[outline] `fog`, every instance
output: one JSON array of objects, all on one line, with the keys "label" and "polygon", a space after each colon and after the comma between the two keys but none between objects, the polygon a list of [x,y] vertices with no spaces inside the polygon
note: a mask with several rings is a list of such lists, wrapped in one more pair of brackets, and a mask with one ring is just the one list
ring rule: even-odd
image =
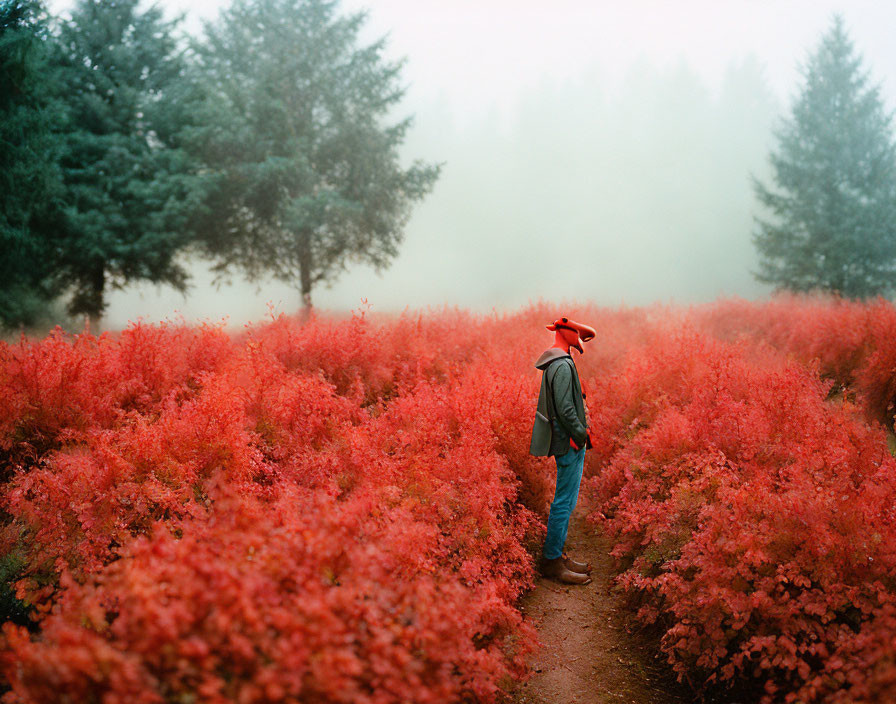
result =
[{"label": "fog", "polygon": [[[402,111],[417,118],[403,151],[406,156],[445,163],[433,193],[415,207],[399,257],[381,276],[364,266],[353,267],[330,287],[314,290],[317,307],[341,311],[358,308],[365,298],[376,312],[445,304],[484,310],[514,308],[539,299],[638,305],[656,301],[701,302],[726,294],[757,298],[770,292],[752,278],[756,258],[750,237],[757,212],[749,175],[765,179],[773,129],[799,85],[798,66],[828,27],[833,12],[840,11],[874,81],[880,83],[889,106],[893,105],[896,53],[890,40],[896,4],[867,2],[562,2],[550,6],[533,2],[427,2],[384,0],[343,3],[344,8],[370,7],[369,38],[389,33],[392,56],[406,56],[407,97]],[[298,290],[280,283],[248,284],[236,272],[232,286],[212,287],[207,264],[192,262],[193,286],[186,297],[167,287],[145,285],[111,293],[106,326],[120,327],[139,316],[155,321],[180,311],[187,319],[228,317],[231,324],[263,317],[270,301],[278,311],[294,312],[300,304]],[[209,0],[192,5],[186,26],[193,32],[224,3]]]}]

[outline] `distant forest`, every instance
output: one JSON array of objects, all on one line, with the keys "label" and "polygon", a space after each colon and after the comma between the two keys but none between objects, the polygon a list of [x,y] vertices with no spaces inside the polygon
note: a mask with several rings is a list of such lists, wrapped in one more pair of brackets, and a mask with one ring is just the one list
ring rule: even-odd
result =
[{"label": "distant forest", "polygon": [[[482,309],[511,307],[539,298],[641,304],[656,300],[707,301],[722,295],[761,296],[777,288],[827,290],[860,297],[885,292],[893,257],[893,168],[865,173],[861,143],[875,143],[877,163],[893,153],[892,130],[871,80],[847,100],[865,100],[859,128],[828,112],[843,97],[835,91],[812,93],[810,76],[787,107],[770,90],[761,56],[750,56],[728,66],[719,84],[710,86],[685,62],[659,69],[645,61],[632,66],[617,87],[604,81],[598,67],[584,68],[575,80],[532,83],[509,114],[464,116],[445,102],[417,105],[416,121],[402,107],[401,63],[385,60],[383,41],[364,47],[356,40],[365,15],[340,15],[338,4],[313,0],[236,0],[200,39],[187,39],[179,24],[130,0],[113,4],[80,0],[69,20],[52,20],[39,2],[0,0],[0,57],[9,89],[0,108],[5,141],[17,147],[4,153],[5,203],[0,239],[9,254],[0,273],[0,308],[7,327],[65,318],[63,313],[101,317],[111,301],[157,285],[209,302],[208,292],[190,286],[197,278],[236,282],[229,299],[235,305],[255,296],[244,282],[287,286],[288,305],[310,307],[312,288],[325,305],[347,308],[372,295],[381,309],[446,302]],[[781,167],[789,158],[833,179],[825,188],[837,197],[877,203],[870,227],[850,204],[802,206],[836,219],[840,250],[780,209]],[[840,68],[848,82],[866,70],[839,17],[812,54],[818,62],[837,45],[840,53],[815,72],[822,85]],[[820,154],[800,149],[813,120],[828,129],[831,140]],[[850,258],[883,263],[871,277],[840,275],[863,266]],[[855,181],[877,182],[876,196],[855,190]],[[766,236],[778,225],[790,240]],[[795,254],[785,266],[780,247]],[[877,242],[872,254],[860,244]]]}]

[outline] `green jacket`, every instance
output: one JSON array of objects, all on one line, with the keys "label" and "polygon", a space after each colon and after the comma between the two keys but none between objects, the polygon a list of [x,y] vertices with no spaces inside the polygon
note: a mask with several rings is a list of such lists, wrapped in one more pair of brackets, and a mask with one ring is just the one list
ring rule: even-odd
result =
[{"label": "green jacket", "polygon": [[587,419],[581,385],[574,362],[569,354],[557,348],[551,348],[544,352],[536,362],[535,366],[543,371],[542,380],[530,446],[530,454],[537,456],[563,456],[570,448],[569,442],[572,437],[580,448],[585,446],[587,435]]}]

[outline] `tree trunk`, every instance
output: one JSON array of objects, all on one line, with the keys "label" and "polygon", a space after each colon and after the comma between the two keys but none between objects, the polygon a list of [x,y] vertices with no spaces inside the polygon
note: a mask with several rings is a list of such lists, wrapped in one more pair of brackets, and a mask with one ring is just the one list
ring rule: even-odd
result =
[{"label": "tree trunk", "polygon": [[311,296],[312,282],[311,277],[312,261],[312,257],[310,245],[310,234],[304,232],[300,240],[299,256],[300,272],[300,281],[302,304],[302,317],[305,321],[309,318],[312,310],[312,300]]},{"label": "tree trunk", "polygon": [[85,315],[85,325],[93,335],[97,335],[101,332],[105,307],[104,293],[105,285],[105,266],[99,266],[90,273],[86,291],[82,293],[83,297],[80,307]]}]

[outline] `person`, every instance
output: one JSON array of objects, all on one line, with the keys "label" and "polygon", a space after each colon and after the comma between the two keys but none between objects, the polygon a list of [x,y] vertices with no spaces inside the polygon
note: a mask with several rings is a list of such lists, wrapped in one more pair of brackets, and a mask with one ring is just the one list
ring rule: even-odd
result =
[{"label": "person", "polygon": [[584,396],[576,367],[571,355],[572,348],[584,353],[583,344],[595,338],[596,332],[593,328],[564,317],[545,327],[555,333],[554,344],[539,357],[534,366],[542,371],[542,380],[533,428],[530,453],[536,456],[554,456],[557,468],[557,477],[555,494],[550,510],[541,563],[541,574],[567,584],[590,584],[591,565],[572,559],[563,552],[571,516],[576,504],[583,471],[586,448],[591,447]]}]

